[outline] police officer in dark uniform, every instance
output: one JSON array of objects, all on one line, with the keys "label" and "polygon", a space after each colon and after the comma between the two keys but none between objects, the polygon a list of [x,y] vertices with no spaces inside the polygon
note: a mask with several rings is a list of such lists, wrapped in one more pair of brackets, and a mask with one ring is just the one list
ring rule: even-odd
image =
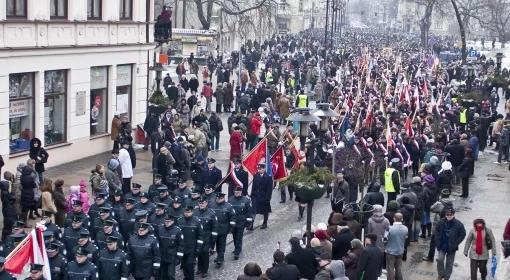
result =
[{"label": "police officer in dark uniform", "polygon": [[104,221],[102,230],[96,233],[95,244],[98,246],[99,250],[106,248],[107,244],[108,237],[113,236],[111,237],[115,237],[118,243],[118,248],[122,249],[124,246],[123,238],[116,228],[116,221],[112,219],[109,219]]},{"label": "police officer in dark uniform", "polygon": [[204,193],[205,199],[207,199],[209,203],[208,204],[210,208],[211,206],[211,205],[215,203],[216,197],[216,193],[212,192],[214,191],[214,186],[209,184],[204,187]]},{"label": "police officer in dark uniform", "polygon": [[235,250],[234,248],[234,259],[237,260],[242,250],[242,243],[244,232],[245,227],[250,224],[253,220],[251,216],[251,200],[247,197],[243,195],[243,187],[237,186],[234,191],[234,195],[228,199],[228,201],[234,209],[235,213],[235,225],[232,232]]},{"label": "police officer in dark uniform", "polygon": [[25,280],[44,280],[47,278],[44,278],[42,270],[43,270],[44,265],[40,264],[31,264],[30,267],[30,273],[29,277],[26,277]]},{"label": "police officer in dark uniform", "polygon": [[90,207],[88,213],[89,216],[91,221],[93,221],[97,218],[99,217],[100,208],[104,207],[111,208],[112,208],[110,203],[106,201],[106,195],[103,193],[96,193],[95,200],[95,201]]},{"label": "police officer in dark uniform", "polygon": [[60,240],[61,238],[61,229],[56,224],[52,222],[52,219],[53,213],[49,211],[42,210],[42,220],[40,221],[44,221],[44,226],[46,227],[46,231],[50,231],[54,234],[56,239]]},{"label": "police officer in dark uniform", "polygon": [[153,184],[149,186],[148,191],[150,198],[155,204],[157,199],[159,195],[159,188],[163,187],[167,187],[162,181],[162,176],[159,174],[155,174],[154,176],[154,180]]},{"label": "police officer in dark uniform", "polygon": [[[270,203],[272,194],[273,184],[273,178],[266,173],[265,170],[266,167],[264,163],[257,165],[258,172],[254,175],[251,193],[252,204],[254,208],[256,214],[262,214],[264,218],[263,223],[260,229],[266,229],[267,227],[268,216],[271,211],[271,207]],[[254,229],[252,224],[250,230]]]},{"label": "police officer in dark uniform", "polygon": [[6,260],[5,259],[5,258],[0,256],[0,280],[15,280],[17,279],[8,272],[4,270],[4,264]]},{"label": "police officer in dark uniform", "polygon": [[217,218],[215,214],[208,206],[208,201],[205,196],[199,200],[199,204],[198,208],[193,210],[193,216],[199,219],[202,226],[202,230],[203,236],[202,240],[203,242],[202,246],[197,253],[197,274],[201,274],[204,279],[207,275],[209,267],[209,255],[218,234],[217,231]]},{"label": "police officer in dark uniform", "polygon": [[79,200],[75,200],[73,203],[72,208],[72,212],[67,214],[65,225],[67,227],[71,226],[73,219],[75,216],[79,216],[81,218],[82,224],[81,226],[87,228],[87,230],[90,226],[90,218],[87,214],[83,212],[82,205],[83,207],[83,202]]},{"label": "police officer in dark uniform", "polygon": [[149,234],[154,234],[154,229],[151,224],[150,226],[148,212],[144,210],[138,210],[137,212],[136,210],[135,216],[136,220],[134,232],[131,233],[135,235],[139,232],[138,231],[140,224],[145,223],[149,223],[149,228],[148,226]]},{"label": "police officer in dark uniform", "polygon": [[136,201],[132,198],[129,198],[125,200],[124,207],[120,212],[118,217],[117,217],[120,228],[120,232],[122,235],[124,240],[128,240],[130,235],[134,230],[134,226],[136,221],[135,213],[136,215],[135,205]]},{"label": "police officer in dark uniform", "polygon": [[64,229],[63,240],[64,245],[67,252],[67,256],[68,260],[72,260],[74,256],[73,252],[74,254],[73,248],[78,244],[78,240],[80,237],[80,232],[83,228],[82,227],[82,215],[74,215],[72,221],[70,226],[69,226]]},{"label": "police officer in dark uniform", "polygon": [[145,192],[142,192],[140,195],[140,202],[134,207],[138,210],[143,210],[147,211],[150,216],[154,211],[155,207],[155,205],[154,203],[150,201],[149,193]]},{"label": "police officer in dark uniform", "polygon": [[187,206],[185,209],[183,217],[180,217],[177,221],[177,225],[181,228],[183,236],[183,242],[184,246],[182,262],[181,266],[183,267],[184,279],[189,280],[194,280],[194,266],[196,253],[201,251],[201,247],[202,247],[204,243],[203,238],[203,229],[200,220],[196,217],[193,216],[193,207]]},{"label": "police officer in dark uniform", "polygon": [[191,191],[190,197],[185,202],[185,206],[193,206],[194,208],[198,208],[199,201],[201,197],[200,194],[200,190],[196,187],[194,187]]},{"label": "police officer in dark uniform", "polygon": [[186,183],[184,182],[180,182],[178,188],[174,190],[173,195],[174,193],[174,197],[180,197],[183,201],[187,200],[190,196],[191,194],[191,190],[188,188]]},{"label": "police officer in dark uniform", "polygon": [[172,203],[170,208],[166,211],[170,214],[178,218],[183,216],[184,209],[183,205],[183,201],[182,198],[178,197],[175,197]]},{"label": "police officer in dark uniform", "polygon": [[230,233],[230,229],[236,225],[235,211],[231,204],[225,201],[226,194],[221,192],[217,194],[216,202],[211,206],[211,210],[215,213],[218,221],[217,236],[215,241],[217,253],[217,257],[214,261],[219,268],[224,262],[224,256],[225,252],[227,235]]},{"label": "police officer in dark uniform", "polygon": [[[248,172],[243,169],[242,167],[242,163],[241,159],[237,158],[234,161],[234,169],[233,171],[238,179],[239,179],[242,185],[242,194],[243,196],[247,195],[248,187]],[[229,197],[233,196],[233,192],[237,186],[238,185],[233,182],[229,183],[228,196]]]},{"label": "police officer in dark uniform", "polygon": [[59,240],[55,239],[55,234],[50,230],[46,229],[43,233],[43,237],[46,244],[56,243],[59,247],[59,254],[67,258],[67,252],[65,248],[63,243]]},{"label": "police officer in dark uniform", "polygon": [[165,213],[167,206],[166,204],[162,203],[157,203],[156,206],[155,210],[153,214],[149,216],[149,221],[152,226],[156,231],[156,235],[157,233],[157,231],[160,225],[163,225],[164,221]]},{"label": "police officer in dark uniform", "polygon": [[67,268],[64,279],[69,280],[98,280],[98,276],[97,267],[88,259],[89,252],[84,248],[79,247],[75,253],[75,257],[74,261],[69,262]]},{"label": "police officer in dark uniform", "polygon": [[159,193],[159,196],[155,197],[153,200],[154,203],[163,203],[167,205],[167,207],[171,207],[171,205],[173,201],[169,194],[168,186],[164,185],[157,188],[157,189]]},{"label": "police officer in dark uniform", "polygon": [[15,246],[11,246],[14,241],[14,235],[20,235],[24,238],[27,235],[24,229],[25,223],[24,221],[18,220],[19,221],[14,222],[12,229],[12,233],[5,239],[5,243],[4,247],[7,248],[12,248],[13,250]]},{"label": "police officer in dark uniform", "polygon": [[46,250],[48,257],[50,267],[51,279],[54,280],[63,280],[67,265],[67,261],[65,257],[60,253],[61,245],[55,242],[51,242],[46,246]]},{"label": "police officer in dark uniform", "polygon": [[175,267],[180,263],[183,256],[183,250],[184,248],[182,231],[176,224],[176,217],[169,214],[164,214],[164,223],[157,228],[161,254],[161,259],[160,280],[175,280]]},{"label": "police officer in dark uniform", "polygon": [[127,245],[127,250],[130,263],[130,271],[135,279],[149,279],[153,276],[157,276],[159,273],[161,259],[160,254],[159,244],[155,236],[149,233],[149,230],[151,226],[149,223],[143,222],[138,224],[137,233],[131,236]]},{"label": "police officer in dark uniform", "polygon": [[[222,178],[222,174],[221,170],[216,167],[215,164],[216,160],[213,158],[208,158],[207,160],[208,164],[206,165],[208,165],[206,169],[202,171],[200,183],[204,186],[210,185],[215,186],[219,183]],[[218,192],[221,192],[221,186],[214,191]]]},{"label": "police officer in dark uniform", "polygon": [[97,267],[100,280],[127,280],[129,275],[129,262],[127,258],[127,254],[120,248],[118,246],[120,240],[115,236],[108,236],[106,243],[106,248],[101,249],[98,256],[97,263]]},{"label": "police officer in dark uniform", "polygon": [[80,232],[78,242],[77,240],[77,245],[73,248],[72,252],[77,252],[75,251],[79,248],[85,248],[88,253],[87,257],[88,257],[91,262],[95,262],[97,258],[97,254],[99,250],[97,246],[90,240],[90,232],[86,229],[82,228]]},{"label": "police officer in dark uniform", "polygon": [[10,236],[10,242],[5,245],[4,250],[4,255],[7,256],[12,252],[21,241],[23,241],[26,236],[26,234],[19,233],[15,233],[11,235]]},{"label": "police officer in dark uniform", "polygon": [[100,207],[99,210],[99,216],[94,219],[90,228],[91,235],[92,239],[95,239],[97,232],[99,232],[103,230],[104,222],[107,220],[112,219],[111,214],[111,208],[107,207]]},{"label": "police officer in dark uniform", "polygon": [[136,203],[140,202],[141,189],[141,185],[137,183],[132,183],[131,189],[130,192],[126,193],[124,199],[133,198],[136,202]]}]

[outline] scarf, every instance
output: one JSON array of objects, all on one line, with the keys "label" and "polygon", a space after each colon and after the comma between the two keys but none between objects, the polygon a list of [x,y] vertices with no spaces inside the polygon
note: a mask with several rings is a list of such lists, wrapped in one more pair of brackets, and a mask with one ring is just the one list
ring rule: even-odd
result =
[{"label": "scarf", "polygon": [[476,236],[475,251],[477,255],[482,255],[483,251],[483,239],[482,234],[483,230],[483,226],[479,226],[475,227],[476,232]]}]

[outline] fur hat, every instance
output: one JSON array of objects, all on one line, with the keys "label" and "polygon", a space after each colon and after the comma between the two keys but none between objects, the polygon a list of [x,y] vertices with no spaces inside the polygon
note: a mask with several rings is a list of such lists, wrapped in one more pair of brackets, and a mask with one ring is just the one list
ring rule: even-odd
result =
[{"label": "fur hat", "polygon": [[452,169],[452,165],[450,161],[444,161],[441,166],[441,169],[446,170],[450,170]]}]

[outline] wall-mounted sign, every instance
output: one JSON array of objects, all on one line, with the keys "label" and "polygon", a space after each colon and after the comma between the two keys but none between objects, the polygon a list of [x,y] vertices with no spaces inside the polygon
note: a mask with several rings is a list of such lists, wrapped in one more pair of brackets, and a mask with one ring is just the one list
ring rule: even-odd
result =
[{"label": "wall-mounted sign", "polygon": [[86,102],[86,91],[77,91],[76,94],[76,116],[81,116],[86,114],[86,107],[87,109]]},{"label": "wall-mounted sign", "polygon": [[11,101],[9,105],[9,118],[15,118],[27,116],[29,110],[30,100],[27,99],[25,100]]}]

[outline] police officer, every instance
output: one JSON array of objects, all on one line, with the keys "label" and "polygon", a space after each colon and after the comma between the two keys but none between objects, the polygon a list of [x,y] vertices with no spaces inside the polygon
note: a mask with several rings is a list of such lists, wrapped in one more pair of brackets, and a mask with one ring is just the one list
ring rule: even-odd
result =
[{"label": "police officer", "polygon": [[183,206],[183,202],[182,198],[178,197],[175,197],[172,203],[170,208],[167,210],[169,214],[170,214],[178,218],[183,216],[184,209]]},{"label": "police officer", "polygon": [[84,248],[79,247],[75,253],[75,257],[74,261],[69,262],[67,268],[64,279],[69,280],[98,280],[98,276],[97,267],[88,259],[89,252]]},{"label": "police officer", "polygon": [[75,251],[79,248],[85,248],[88,253],[87,257],[88,257],[91,262],[95,262],[97,258],[97,254],[99,250],[97,246],[90,241],[90,232],[86,229],[82,228],[79,234],[79,238],[77,242],[77,245],[73,248],[72,252],[77,252]]},{"label": "police officer", "polygon": [[186,183],[184,182],[181,183],[180,182],[178,188],[174,190],[173,195],[174,193],[174,197],[180,197],[183,201],[187,200],[190,196],[191,194],[191,190],[188,188]]},{"label": "police officer", "polygon": [[156,235],[157,233],[157,231],[160,225],[163,225],[164,221],[165,212],[167,207],[167,205],[163,203],[157,203],[156,206],[155,210],[153,214],[149,216],[149,222],[156,231]]},{"label": "police officer", "polygon": [[[207,158],[207,163],[208,161],[207,168],[202,172],[200,181],[202,185],[203,186],[211,185],[215,187],[222,178],[222,174],[221,170],[216,167],[215,164],[216,160],[213,158]],[[221,187],[215,190],[217,192],[221,192]]]},{"label": "police officer", "polygon": [[115,190],[115,191],[112,196],[111,195],[112,201],[113,217],[118,220],[120,215],[120,213],[124,207],[124,203],[123,194],[121,189],[117,189],[119,190]]},{"label": "police officer", "polygon": [[135,279],[149,279],[153,276],[157,276],[159,274],[160,264],[160,253],[159,244],[155,236],[149,233],[151,225],[145,222],[140,222],[137,227],[137,233],[132,235],[129,240],[127,247],[128,256],[130,261],[130,270]]},{"label": "police officer", "polygon": [[124,207],[120,212],[118,217],[117,217],[120,228],[120,232],[122,235],[124,240],[128,240],[128,239],[130,235],[134,230],[134,226],[136,221],[136,217],[135,216],[136,212],[134,207],[136,202],[134,198],[129,198],[125,200]]},{"label": "police officer", "polygon": [[189,280],[194,280],[194,266],[196,253],[201,251],[201,247],[202,247],[204,243],[203,238],[203,229],[199,219],[193,216],[193,207],[187,206],[185,209],[183,217],[180,217],[177,221],[177,225],[181,228],[183,236],[183,242],[184,246],[182,262],[181,266],[183,267],[184,279]]},{"label": "police officer", "polygon": [[308,96],[305,94],[303,89],[301,89],[299,94],[296,98],[296,100],[295,104],[296,108],[308,108],[309,104]]},{"label": "police officer", "polygon": [[204,279],[207,275],[209,267],[209,255],[218,234],[217,231],[217,218],[213,211],[208,207],[208,201],[205,196],[199,200],[199,204],[198,208],[193,210],[193,216],[199,219],[202,226],[203,239],[202,237],[203,244],[197,253],[197,274],[201,274]]},{"label": "police officer", "polygon": [[[239,157],[234,160],[234,168],[233,173],[234,171],[235,175],[239,180],[243,186],[242,188],[243,190],[242,195],[247,195],[248,185],[248,173],[242,167],[242,161]],[[233,182],[229,184],[228,195],[230,197],[232,196],[237,184],[234,184]]]},{"label": "police officer", "polygon": [[42,210],[42,220],[44,223],[45,228],[46,226],[46,231],[50,231],[54,234],[56,239],[60,240],[61,238],[61,230],[52,220],[53,213],[49,211]]},{"label": "police officer", "polygon": [[214,191],[214,186],[209,184],[210,185],[206,185],[204,189],[204,193],[205,199],[207,199],[209,203],[208,204],[210,207],[213,203],[214,204],[216,197],[216,193],[212,192]]},{"label": "police officer", "polygon": [[72,205],[72,212],[67,214],[65,225],[67,227],[71,226],[73,219],[76,215],[80,217],[82,222],[82,226],[88,229],[90,226],[90,218],[87,214],[83,212],[83,202],[79,200],[75,200]]},{"label": "police officer", "polygon": [[150,185],[148,189],[148,191],[150,198],[153,202],[157,202],[155,201],[159,195],[159,188],[162,187],[168,187],[162,183],[162,176],[159,174],[155,174],[154,177],[153,184]]},{"label": "police officer", "polygon": [[[267,227],[268,216],[271,211],[271,207],[270,203],[272,194],[273,182],[273,178],[264,171],[266,167],[264,163],[257,165],[257,174],[254,175],[251,193],[252,204],[255,210],[255,214],[262,214],[264,219],[262,224],[261,229],[266,229]],[[253,228],[253,222],[249,229],[252,230]]]},{"label": "police officer", "polygon": [[3,254],[4,256],[8,256],[16,247],[21,241],[23,241],[26,236],[26,234],[19,233],[15,233],[11,235],[10,234],[10,239],[9,243],[6,243]]},{"label": "police officer", "polygon": [[96,233],[95,244],[98,246],[99,250],[106,248],[107,244],[107,240],[109,236],[115,237],[118,243],[118,248],[124,248],[124,244],[122,235],[118,232],[116,228],[116,224],[115,220],[111,219],[108,219],[104,221],[102,230]]},{"label": "police officer", "polygon": [[106,195],[103,193],[96,193],[95,200],[95,201],[90,207],[88,213],[89,216],[91,221],[93,221],[97,218],[99,217],[100,208],[104,207],[111,208],[111,204],[110,203],[106,201]]},{"label": "police officer", "polygon": [[82,215],[74,215],[71,224],[71,226],[69,226],[64,229],[63,239],[64,247],[65,245],[65,250],[68,252],[67,257],[70,260],[74,257],[73,252],[73,248],[78,244],[78,240],[80,237],[80,232],[82,229]]},{"label": "police officer", "polygon": [[51,277],[52,280],[63,280],[67,265],[67,261],[65,257],[59,252],[61,249],[61,245],[55,242],[51,242],[46,246],[46,250],[48,257],[50,269]]},{"label": "police officer", "polygon": [[0,256],[0,280],[15,280],[17,279],[8,272],[4,270],[5,258]]},{"label": "police officer", "polygon": [[13,240],[13,236],[16,235],[20,235],[24,237],[27,235],[24,229],[25,223],[24,221],[19,220],[13,223],[12,232],[5,240],[5,247],[12,247]]},{"label": "police officer", "polygon": [[103,248],[99,253],[97,261],[97,267],[100,280],[122,280],[120,279],[127,280],[129,275],[129,262],[127,258],[127,254],[121,249],[118,246],[120,240],[115,236],[108,236],[106,243],[106,248]]},{"label": "police officer", "polygon": [[194,187],[191,191],[190,197],[189,199],[185,201],[185,206],[193,206],[194,208],[198,208],[199,201],[201,197],[200,194],[200,190],[196,187]]},{"label": "police officer", "polygon": [[135,216],[136,220],[134,232],[132,234],[136,235],[138,233],[139,225],[143,223],[149,223],[149,228],[148,226],[149,234],[154,234],[154,229],[151,224],[150,226],[148,212],[144,210],[138,210],[137,212],[136,210]]},{"label": "police officer", "polygon": [[250,224],[253,220],[251,216],[251,200],[247,197],[243,195],[243,187],[237,186],[234,190],[234,195],[229,198],[228,201],[232,206],[235,212],[235,225],[232,232],[235,250],[234,248],[234,259],[237,260],[242,250],[242,243],[244,232],[245,227]]},{"label": "police officer", "polygon": [[95,239],[97,232],[99,232],[103,230],[104,222],[107,220],[111,219],[111,208],[107,207],[100,207],[99,210],[99,216],[94,219],[96,220],[93,220],[92,225],[90,228],[91,235],[92,239]]},{"label": "police officer", "polygon": [[155,206],[155,204],[154,203],[150,201],[149,193],[145,192],[142,192],[140,195],[140,201],[136,206],[135,208],[138,210],[145,210],[150,215],[154,212]]},{"label": "police officer", "polygon": [[182,231],[176,224],[176,217],[169,214],[164,214],[164,223],[157,228],[161,254],[161,259],[160,280],[175,280],[175,267],[180,263],[183,256],[183,250],[184,248]]},{"label": "police officer", "polygon": [[67,258],[67,252],[65,248],[64,249],[64,244],[59,240],[55,239],[55,234],[50,230],[46,229],[43,233],[43,237],[46,244],[56,243],[59,247],[59,253],[63,256]]},{"label": "police officer", "polygon": [[400,176],[399,171],[395,168],[397,168],[400,161],[398,158],[393,158],[390,162],[389,167],[385,169],[384,176],[384,182],[385,190],[387,193],[387,201],[396,200],[398,193],[399,195],[400,189]]},{"label": "police officer", "polygon": [[132,184],[130,192],[126,193],[125,195],[125,199],[132,198],[136,201],[136,203],[140,202],[141,189],[141,185],[137,183],[132,183]]},{"label": "police officer", "polygon": [[38,264],[31,264],[30,269],[30,276],[24,279],[27,280],[45,280],[45,279],[42,272],[44,265]]},{"label": "police officer", "polygon": [[217,194],[216,202],[211,206],[211,210],[215,213],[218,221],[217,236],[215,241],[217,253],[217,257],[214,261],[219,268],[223,264],[226,245],[227,236],[230,232],[231,227],[234,227],[236,223],[235,213],[234,209],[231,204],[225,201],[226,194],[221,192]]},{"label": "police officer", "polygon": [[169,191],[167,186],[165,185],[158,187],[157,190],[159,192],[159,196],[155,197],[153,200],[154,203],[163,203],[167,205],[167,207],[171,207],[172,201],[173,201],[171,197],[169,195]]}]

